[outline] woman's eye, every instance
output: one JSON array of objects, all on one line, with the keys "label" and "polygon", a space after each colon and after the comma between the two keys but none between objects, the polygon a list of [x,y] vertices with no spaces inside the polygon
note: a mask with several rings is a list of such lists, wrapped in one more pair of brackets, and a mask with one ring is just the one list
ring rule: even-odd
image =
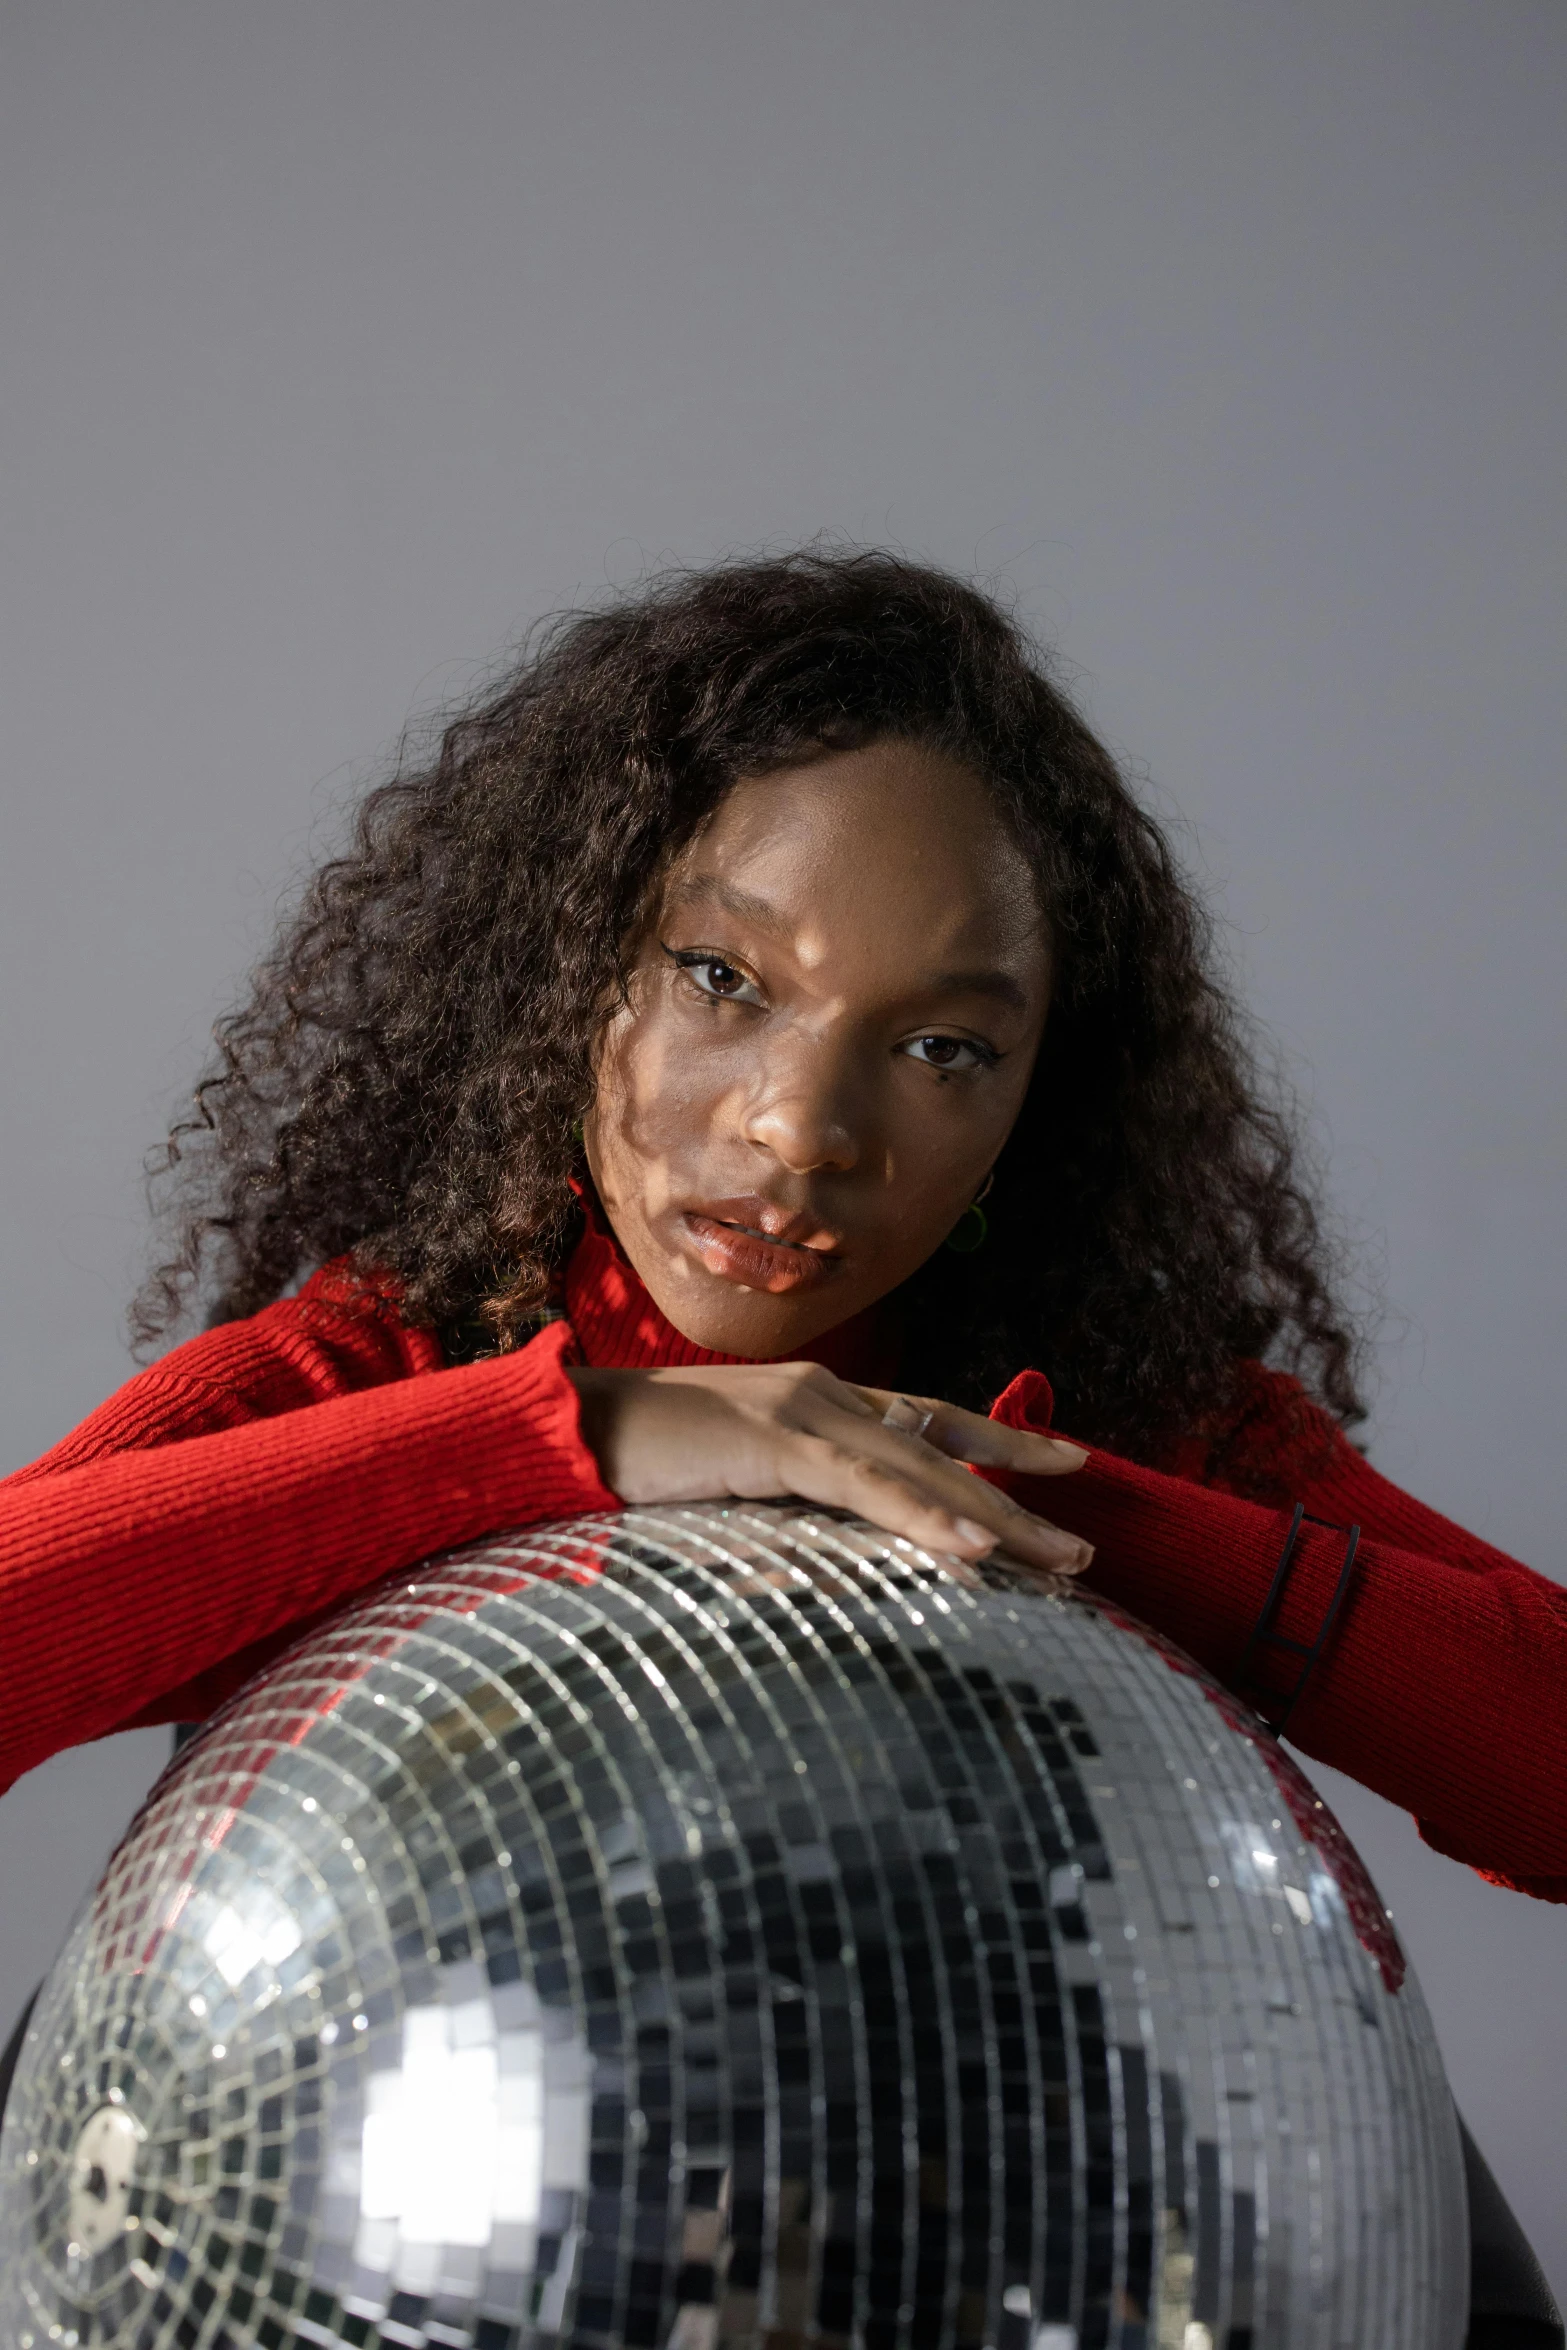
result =
[{"label": "woman's eye", "polygon": [[963,1070],[993,1065],[998,1056],[988,1048],[973,1040],[933,1034],[909,1040],[901,1049],[911,1057],[942,1071]]},{"label": "woman's eye", "polygon": [[718,957],[694,953],[674,953],[671,958],[677,966],[691,977],[702,993],[716,1000],[726,1001],[757,1002],[761,1000],[755,985],[739,968]]}]

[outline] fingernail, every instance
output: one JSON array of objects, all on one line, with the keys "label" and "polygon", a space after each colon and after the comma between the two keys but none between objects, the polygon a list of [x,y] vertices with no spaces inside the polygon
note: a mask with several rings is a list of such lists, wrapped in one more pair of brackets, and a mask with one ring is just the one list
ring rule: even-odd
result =
[{"label": "fingernail", "polygon": [[987,1549],[994,1548],[998,1538],[990,1529],[964,1517],[958,1517],[953,1522],[956,1533],[967,1544]]},{"label": "fingernail", "polygon": [[1064,1542],[1051,1546],[1048,1560],[1039,1562],[1039,1571],[1058,1576],[1073,1577],[1083,1572],[1090,1563],[1093,1555],[1091,1546],[1078,1542]]}]

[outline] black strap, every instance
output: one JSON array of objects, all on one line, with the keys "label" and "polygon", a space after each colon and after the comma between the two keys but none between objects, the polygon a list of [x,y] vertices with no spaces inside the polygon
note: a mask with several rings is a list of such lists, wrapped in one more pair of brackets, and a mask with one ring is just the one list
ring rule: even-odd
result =
[{"label": "black strap", "polygon": [[[1278,1648],[1303,1661],[1292,1689],[1283,1700],[1283,1712],[1270,1724],[1275,1734],[1282,1736],[1312,1674],[1328,1644],[1348,1594],[1358,1554],[1360,1531],[1358,1524],[1347,1529],[1346,1547],[1336,1587],[1313,1641],[1306,1643],[1289,1639],[1274,1629],[1294,1562],[1301,1525],[1309,1520],[1302,1504],[1296,1505],[1268,1594],[1242,1654],[1236,1678],[1239,1688],[1252,1687],[1263,1706],[1280,1704],[1280,1693],[1264,1689],[1253,1662],[1262,1648]],[[1312,1518],[1309,1523],[1325,1526],[1328,1522]]]}]

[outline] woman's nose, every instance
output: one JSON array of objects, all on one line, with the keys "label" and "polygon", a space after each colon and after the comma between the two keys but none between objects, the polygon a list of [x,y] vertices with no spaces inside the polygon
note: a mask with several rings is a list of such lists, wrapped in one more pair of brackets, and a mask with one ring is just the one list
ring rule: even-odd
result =
[{"label": "woman's nose", "polygon": [[862,1146],[858,1123],[848,1106],[842,1082],[827,1068],[796,1069],[777,1073],[775,1082],[753,1102],[744,1119],[744,1136],[753,1146],[766,1150],[792,1172],[803,1173],[825,1168],[845,1173],[859,1162]]}]

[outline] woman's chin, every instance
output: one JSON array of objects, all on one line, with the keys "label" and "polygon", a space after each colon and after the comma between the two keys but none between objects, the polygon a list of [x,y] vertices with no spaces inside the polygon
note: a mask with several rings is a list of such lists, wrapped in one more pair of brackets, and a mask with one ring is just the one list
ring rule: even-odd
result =
[{"label": "woman's chin", "polygon": [[808,1289],[774,1293],[683,1266],[684,1277],[671,1284],[671,1293],[655,1298],[666,1317],[688,1341],[710,1352],[740,1356],[748,1360],[787,1360],[856,1312],[863,1301],[844,1296],[837,1282],[814,1284]]}]

